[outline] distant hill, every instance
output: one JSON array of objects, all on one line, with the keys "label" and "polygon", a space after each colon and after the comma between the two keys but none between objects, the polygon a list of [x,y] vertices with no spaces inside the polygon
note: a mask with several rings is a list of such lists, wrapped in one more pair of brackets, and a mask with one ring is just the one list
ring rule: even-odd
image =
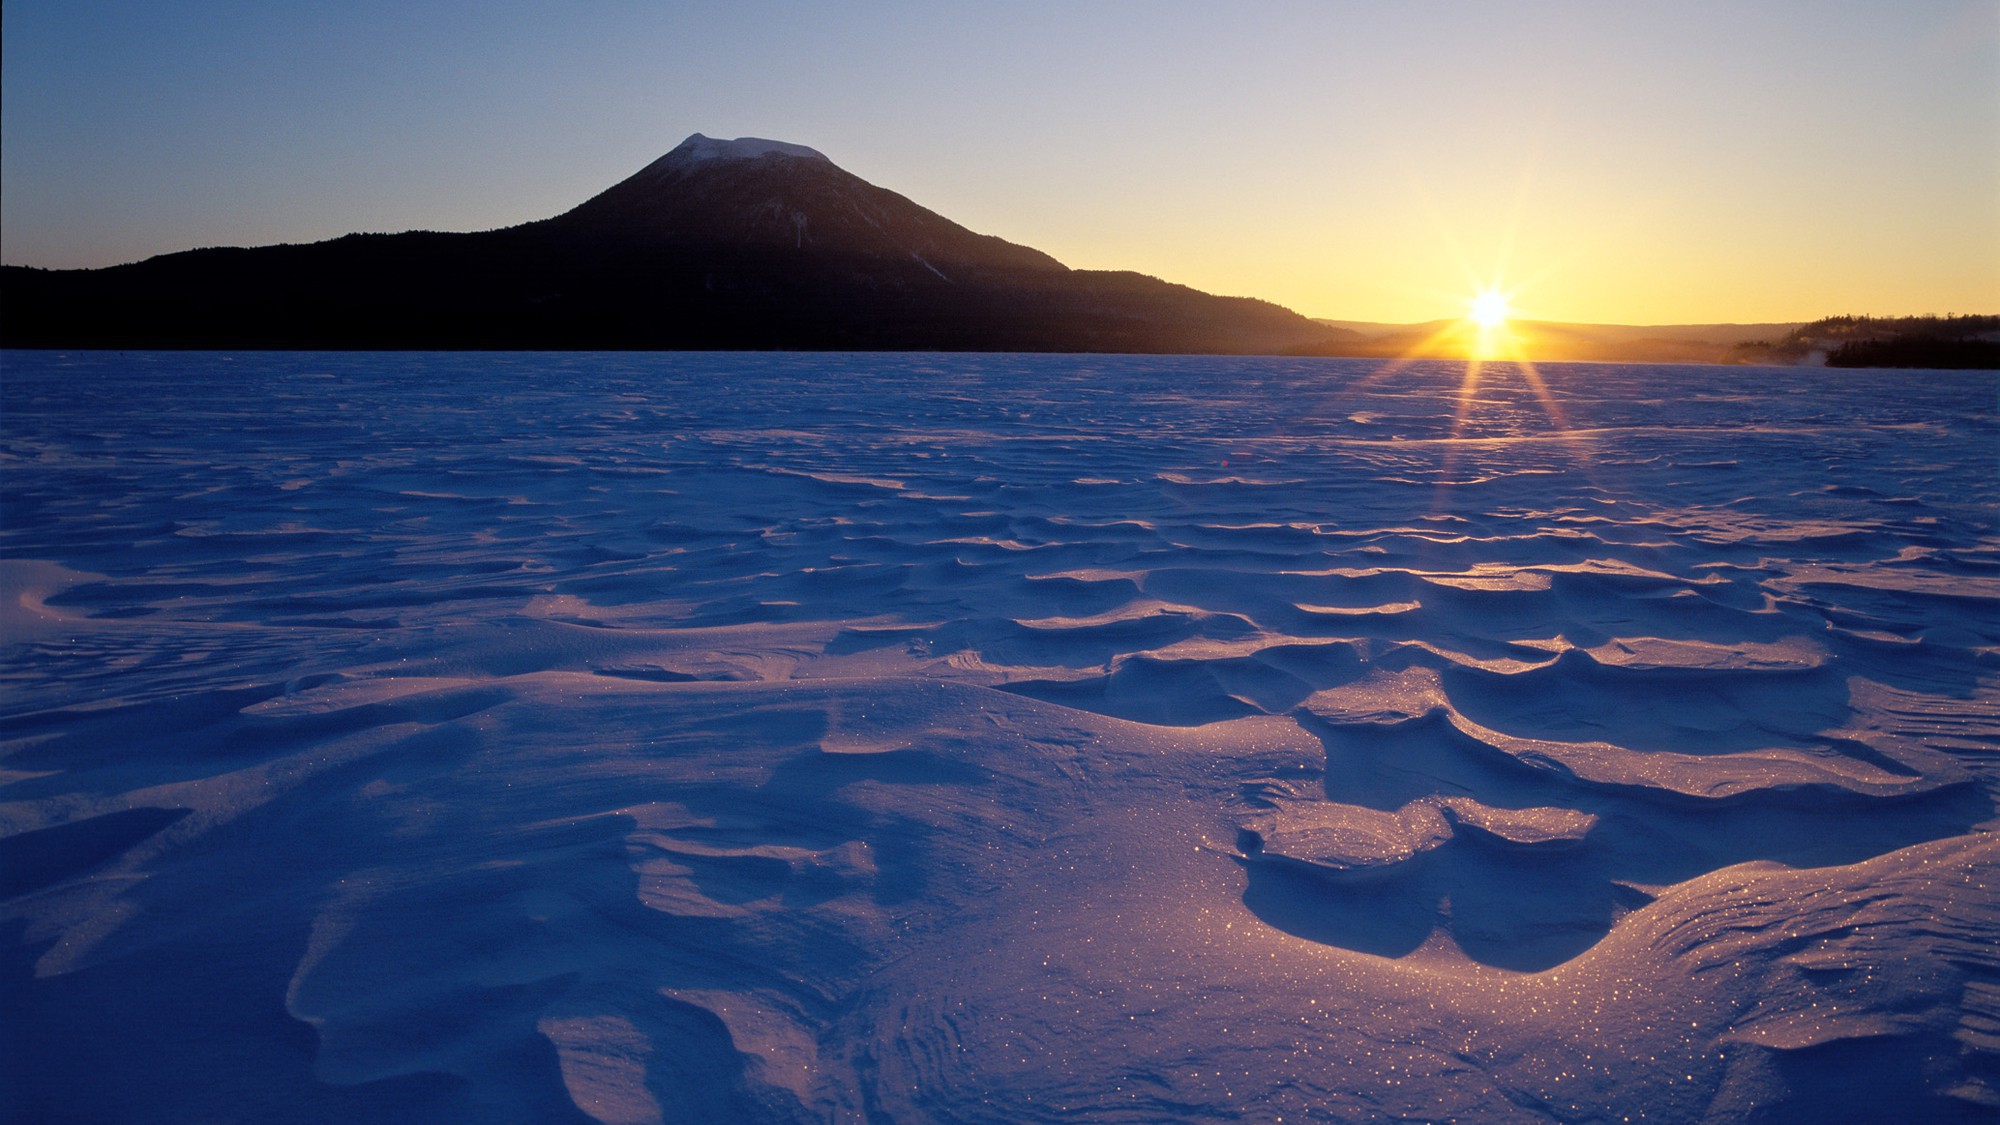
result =
[{"label": "distant hill", "polygon": [[1732,357],[1735,362],[1792,364],[1817,363],[1838,367],[1897,367],[1943,369],[2000,369],[2000,315],[1886,318],[1837,316],[1802,325],[1781,336],[1739,344]]},{"label": "distant hill", "polygon": [[1321,323],[1353,334],[1314,349],[1316,354],[1392,357],[1462,358],[1477,353],[1498,359],[1521,358],[1542,362],[1583,361],[1679,363],[1720,363],[1732,361],[1743,343],[1780,337],[1799,326],[1795,323],[1668,325],[1634,326],[1515,320],[1483,339],[1477,326],[1461,318],[1413,324],[1393,324],[1322,319]]},{"label": "distant hill", "polygon": [[356,234],[316,244],[192,250],[105,269],[56,271],[0,266],[0,343],[9,346],[367,348],[791,348],[1203,353],[1272,353],[1324,346],[1347,335],[1264,301],[1217,296],[1131,272],[1072,270],[1044,253],[970,230],[845,171],[811,148],[750,138],[722,142],[697,134],[639,172],[565,214],[516,227],[479,233]]}]

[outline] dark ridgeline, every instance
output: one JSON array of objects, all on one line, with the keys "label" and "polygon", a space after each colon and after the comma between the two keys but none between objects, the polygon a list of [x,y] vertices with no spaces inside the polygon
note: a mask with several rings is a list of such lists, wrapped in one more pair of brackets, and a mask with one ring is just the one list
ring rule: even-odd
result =
[{"label": "dark ridgeline", "polygon": [[564,215],[511,228],[477,233],[354,234],[318,244],[194,250],[96,270],[0,269],[0,343],[10,346],[165,347],[618,349],[742,348],[1271,353],[1307,348],[1342,333],[1264,301],[1214,296],[1135,273],[1073,270],[1038,251],[974,232],[842,170],[813,149],[761,140],[716,141],[697,134],[645,169]]},{"label": "dark ridgeline", "polygon": [[2000,369],[2000,315],[1971,315],[1888,317],[1841,315],[1801,325],[1774,342],[1754,341],[1738,345],[1733,356],[1738,362],[1795,363],[1817,352],[1829,367],[1892,367],[1942,369]]}]

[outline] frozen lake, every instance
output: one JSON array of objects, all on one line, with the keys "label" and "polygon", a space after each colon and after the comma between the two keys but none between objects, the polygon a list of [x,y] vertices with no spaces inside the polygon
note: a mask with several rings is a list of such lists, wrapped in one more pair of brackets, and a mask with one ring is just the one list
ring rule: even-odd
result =
[{"label": "frozen lake", "polygon": [[25,1120],[558,1121],[1990,1120],[2000,1109],[2000,398],[2000,374],[1735,368],[1136,357],[727,354],[7,353],[0,377],[0,1114]]}]

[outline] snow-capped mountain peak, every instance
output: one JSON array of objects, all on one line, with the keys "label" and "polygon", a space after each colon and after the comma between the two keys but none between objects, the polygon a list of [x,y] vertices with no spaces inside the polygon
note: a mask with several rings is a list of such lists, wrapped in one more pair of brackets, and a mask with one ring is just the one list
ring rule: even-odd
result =
[{"label": "snow-capped mountain peak", "polygon": [[728,140],[711,138],[695,132],[658,162],[663,165],[681,166],[717,160],[735,160],[754,159],[772,155],[828,161],[825,155],[807,146],[754,137],[745,137]]}]

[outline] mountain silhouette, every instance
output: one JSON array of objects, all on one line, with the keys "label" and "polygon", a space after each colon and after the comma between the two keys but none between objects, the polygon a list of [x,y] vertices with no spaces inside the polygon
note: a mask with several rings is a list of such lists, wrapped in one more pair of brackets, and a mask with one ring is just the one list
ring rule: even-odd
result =
[{"label": "mountain silhouette", "polygon": [[0,267],[0,343],[10,346],[368,348],[785,348],[1204,353],[1271,353],[1305,349],[1342,333],[1265,301],[1215,296],[1132,272],[1072,270],[1042,252],[971,231],[893,192],[857,178],[805,146],[752,138],[724,142],[696,134],[668,154],[566,213],[515,227],[476,233],[355,234],[315,244],[193,250],[92,271]]}]

